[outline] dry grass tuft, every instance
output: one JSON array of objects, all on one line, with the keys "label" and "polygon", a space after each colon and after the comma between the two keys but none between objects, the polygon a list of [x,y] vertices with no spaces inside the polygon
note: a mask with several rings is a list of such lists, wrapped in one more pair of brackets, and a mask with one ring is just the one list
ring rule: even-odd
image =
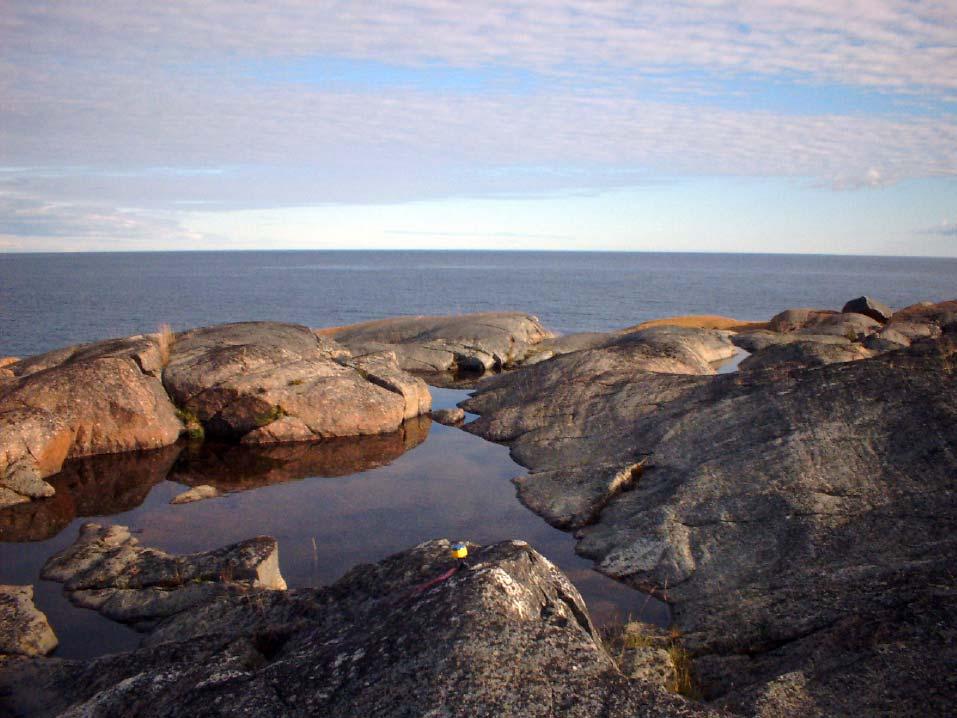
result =
[{"label": "dry grass tuft", "polygon": [[694,676],[692,658],[688,651],[680,643],[680,633],[675,628],[669,632],[670,644],[667,649],[674,673],[666,688],[670,691],[694,700],[701,700],[702,696],[700,688]]},{"label": "dry grass tuft", "polygon": [[160,325],[157,336],[161,361],[164,368],[168,365],[172,347],[175,341],[175,336],[171,327],[167,322]]},{"label": "dry grass tuft", "polygon": [[621,330],[621,333],[630,333],[649,328],[661,326],[673,326],[691,328],[728,330],[738,332],[743,331],[751,331],[767,328],[768,322],[743,321],[718,315],[686,315],[652,320]]}]

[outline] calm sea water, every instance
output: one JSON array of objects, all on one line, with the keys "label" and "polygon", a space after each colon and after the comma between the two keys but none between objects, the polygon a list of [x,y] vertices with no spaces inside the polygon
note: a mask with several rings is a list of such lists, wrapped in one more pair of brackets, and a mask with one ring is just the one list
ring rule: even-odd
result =
[{"label": "calm sea water", "polygon": [[893,306],[957,297],[957,259],[932,259],[778,255],[450,252],[285,251],[281,252],[0,255],[0,355],[29,355],[72,343],[154,330],[164,321],[179,329],[230,321],[271,319],[324,327],[404,314],[441,314],[494,310],[522,310],[538,315],[550,329],[564,332],[614,329],[661,316],[689,313],[716,313],[747,320],[762,320],[789,306],[839,308],[848,299],[867,293]]},{"label": "calm sea water", "polygon": [[[0,356],[32,354],[73,343],[154,330],[164,321],[179,329],[228,321],[274,319],[325,327],[401,314],[434,314],[513,309],[536,313],[549,328],[564,332],[614,329],[661,316],[689,313],[719,313],[743,319],[765,319],[787,306],[838,307],[849,298],[868,293],[894,306],[957,297],[957,260],[715,255],[414,252],[254,252],[246,253],[0,255]],[[139,637],[132,630],[68,603],[59,584],[38,580],[47,557],[71,544],[84,521],[129,524],[146,544],[179,553],[203,551],[261,533],[279,539],[281,569],[291,587],[330,583],[356,563],[374,561],[426,539],[440,537],[488,542],[522,537],[559,565],[575,582],[599,623],[635,617],[665,625],[668,607],[590,570],[590,563],[573,554],[574,537],[552,528],[517,502],[509,479],[524,472],[502,447],[424,419],[401,435],[255,451],[210,447],[198,451],[182,447],[73,462],[56,478],[57,496],[0,511],[0,583],[31,583],[61,642],[57,656],[83,657],[135,647]],[[187,486],[210,482],[231,493],[222,498],[179,507],[168,501]],[[432,388],[435,407],[451,406],[466,396],[463,391]]]}]

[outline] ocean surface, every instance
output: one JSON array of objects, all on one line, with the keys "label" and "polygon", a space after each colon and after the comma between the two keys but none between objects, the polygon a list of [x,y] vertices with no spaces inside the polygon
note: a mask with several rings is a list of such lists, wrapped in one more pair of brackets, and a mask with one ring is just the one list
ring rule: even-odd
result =
[{"label": "ocean surface", "polygon": [[[846,300],[866,293],[894,306],[957,297],[957,260],[751,255],[490,253],[486,252],[247,252],[239,253],[0,255],[0,356],[25,356],[73,343],[155,330],[165,322],[177,330],[229,321],[267,319],[297,322],[320,328],[403,314],[440,314],[519,309],[538,315],[549,328],[562,332],[615,329],[659,317],[691,313],[723,314],[745,320],[763,320],[789,306],[839,308]],[[58,584],[38,578],[45,559],[73,543],[84,521],[129,525],[143,544],[178,553],[200,552],[263,533],[279,539],[281,571],[292,589],[328,583],[358,563],[377,560],[429,538],[442,537],[487,542],[522,537],[560,566],[574,580],[599,624],[637,618],[665,626],[669,619],[667,605],[596,573],[574,551],[574,537],[549,526],[518,503],[510,479],[525,471],[510,459],[507,448],[421,418],[394,435],[260,449],[178,445],[154,452],[98,457],[68,463],[52,481],[57,495],[0,511],[0,583],[34,584],[37,606],[46,613],[60,640],[59,657],[85,657],[134,648],[140,637],[130,629],[69,603]],[[228,493],[224,497],[175,507],[168,502],[174,495],[199,483],[212,483]],[[435,408],[453,406],[468,395],[464,390],[431,388]]]},{"label": "ocean surface", "polygon": [[498,310],[519,310],[534,313],[552,330],[562,332],[610,330],[660,317],[690,313],[722,314],[744,320],[763,320],[788,307],[809,306],[838,309],[849,299],[866,293],[896,308],[925,299],[935,301],[957,297],[957,259],[945,259],[770,255],[617,253],[263,251],[218,253],[0,254],[0,356],[33,354],[72,343],[155,330],[165,322],[177,330],[223,322],[266,319],[302,323],[314,327],[346,324],[401,314],[443,314]]}]

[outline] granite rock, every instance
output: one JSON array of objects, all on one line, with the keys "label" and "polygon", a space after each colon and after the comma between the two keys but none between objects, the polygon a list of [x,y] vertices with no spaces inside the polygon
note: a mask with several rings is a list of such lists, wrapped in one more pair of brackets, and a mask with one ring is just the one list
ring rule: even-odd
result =
[{"label": "granite rock", "polygon": [[0,585],[0,654],[34,656],[49,654],[56,648],[58,641],[45,616],[33,603],[33,586]]},{"label": "granite rock", "polygon": [[315,589],[230,595],[165,620],[138,651],[86,661],[22,658],[6,663],[0,673],[0,698],[12,713],[40,716],[253,716],[481,716],[702,716],[719,714],[670,693],[652,682],[626,678],[608,655],[574,586],[549,562],[523,542],[511,541],[485,547],[471,546],[469,566],[455,571],[447,540],[428,542],[375,564],[356,567],[332,586]]}]

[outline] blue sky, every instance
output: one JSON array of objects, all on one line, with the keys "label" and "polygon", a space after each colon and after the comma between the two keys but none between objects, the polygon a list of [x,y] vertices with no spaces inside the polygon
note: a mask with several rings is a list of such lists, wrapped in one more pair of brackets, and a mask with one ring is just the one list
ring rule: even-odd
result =
[{"label": "blue sky", "polygon": [[431,248],[788,252],[957,256],[957,3],[896,0],[635,3],[607,0],[460,3],[449,0],[407,0],[399,4],[285,0],[259,5],[213,1],[146,4],[111,0],[83,4],[12,0],[0,16],[0,251],[60,251],[291,248]]}]

